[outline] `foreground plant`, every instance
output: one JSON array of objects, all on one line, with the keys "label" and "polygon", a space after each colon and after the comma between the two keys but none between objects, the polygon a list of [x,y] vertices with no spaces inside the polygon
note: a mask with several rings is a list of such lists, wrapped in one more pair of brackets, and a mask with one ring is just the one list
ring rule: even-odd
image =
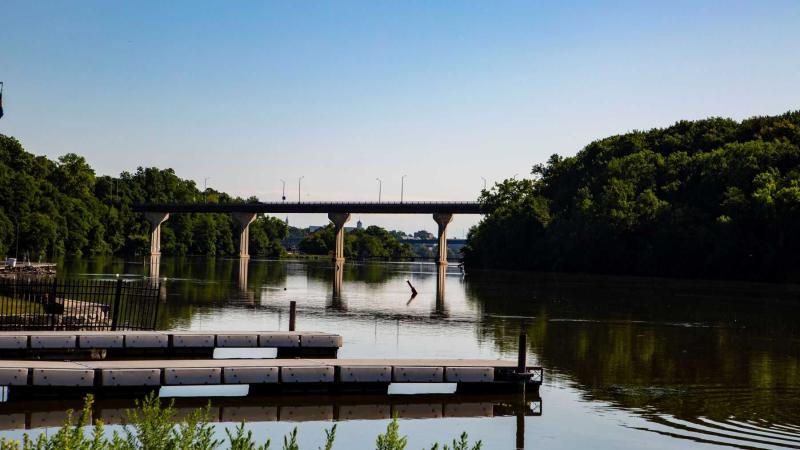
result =
[{"label": "foreground plant", "polygon": [[[211,424],[210,405],[197,409],[183,419],[177,419],[173,399],[165,407],[155,394],[150,394],[141,401],[136,401],[134,408],[126,412],[127,421],[122,433],[116,431],[107,438],[103,422],[99,419],[91,427],[90,420],[94,398],[87,395],[83,409],[73,425],[73,411],[69,411],[63,426],[53,435],[40,434],[34,439],[26,432],[21,442],[0,437],[0,450],[212,450],[223,448],[234,450],[270,450],[270,439],[260,445],[255,442],[252,431],[246,430],[243,422],[232,430],[225,429],[227,441],[215,439],[215,426]],[[375,450],[405,450],[408,437],[400,435],[398,422],[396,417],[388,424],[386,433],[378,436]],[[467,433],[463,432],[459,440],[452,440],[452,446],[435,444],[430,450],[478,450],[482,449],[480,441],[470,446]],[[284,437],[282,450],[301,450],[297,441],[298,431],[296,427]],[[318,450],[333,450],[337,426],[325,430],[325,445]],[[90,427],[92,432],[86,433]]]}]

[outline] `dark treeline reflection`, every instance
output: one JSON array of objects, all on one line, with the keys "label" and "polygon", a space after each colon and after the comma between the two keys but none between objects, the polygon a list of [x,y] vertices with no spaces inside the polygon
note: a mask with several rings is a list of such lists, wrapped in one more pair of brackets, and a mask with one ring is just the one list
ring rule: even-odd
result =
[{"label": "dark treeline reflection", "polygon": [[627,409],[640,409],[645,416],[666,414],[681,418],[708,417],[718,419],[734,417],[781,423],[800,421],[800,327],[796,313],[800,295],[800,286],[626,278],[500,273],[474,273],[467,278],[467,299],[480,310],[479,340],[492,342],[503,353],[515,353],[518,333],[523,322],[529,336],[529,351],[535,354],[551,376],[575,383],[588,399],[602,400]]}]

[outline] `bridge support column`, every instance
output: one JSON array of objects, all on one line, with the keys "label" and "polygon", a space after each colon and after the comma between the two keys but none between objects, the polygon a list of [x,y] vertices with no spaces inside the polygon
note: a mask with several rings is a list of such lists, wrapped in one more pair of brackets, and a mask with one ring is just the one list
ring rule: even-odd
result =
[{"label": "bridge support column", "polygon": [[337,273],[343,269],[344,261],[344,224],[349,221],[351,217],[349,213],[329,213],[328,216],[329,220],[334,224],[335,243],[333,259]]},{"label": "bridge support column", "polygon": [[240,234],[239,237],[239,246],[240,252],[239,256],[244,259],[249,258],[249,225],[257,218],[257,213],[235,212],[231,216],[238,225]]},{"label": "bridge support column", "polygon": [[145,212],[144,214],[151,226],[150,255],[155,256],[160,255],[160,230],[161,224],[169,219],[169,213],[149,212]]},{"label": "bridge support column", "polygon": [[437,263],[441,265],[447,265],[447,239],[446,232],[448,224],[452,221],[452,214],[446,213],[436,213],[432,216],[438,227],[438,248]]}]

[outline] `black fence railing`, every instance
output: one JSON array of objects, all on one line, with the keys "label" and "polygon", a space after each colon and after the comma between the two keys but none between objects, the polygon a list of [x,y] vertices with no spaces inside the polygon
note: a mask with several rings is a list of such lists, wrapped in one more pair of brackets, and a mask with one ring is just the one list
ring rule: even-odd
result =
[{"label": "black fence railing", "polygon": [[155,282],[137,280],[133,281],[119,279],[114,281],[82,279],[57,280],[53,277],[0,277],[0,330],[96,330],[100,331],[129,330],[155,330],[159,303],[159,285]]}]

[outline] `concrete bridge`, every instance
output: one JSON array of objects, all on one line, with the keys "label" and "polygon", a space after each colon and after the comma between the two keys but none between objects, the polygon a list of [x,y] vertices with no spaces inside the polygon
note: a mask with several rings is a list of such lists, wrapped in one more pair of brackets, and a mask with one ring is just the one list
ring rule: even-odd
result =
[{"label": "concrete bridge", "polygon": [[266,203],[262,202],[217,204],[202,203],[180,204],[146,204],[134,205],[133,210],[144,214],[151,226],[151,256],[160,256],[160,226],[169,218],[170,214],[183,213],[230,213],[239,227],[239,256],[243,259],[249,258],[249,225],[262,213],[284,214],[293,213],[327,213],[329,220],[333,223],[335,232],[335,248],[333,259],[339,274],[344,263],[344,225],[350,220],[351,214],[431,214],[438,227],[438,250],[436,260],[439,265],[447,265],[447,241],[446,230],[454,214],[482,214],[487,213],[479,202],[452,202],[324,202],[292,203],[282,202]]}]

